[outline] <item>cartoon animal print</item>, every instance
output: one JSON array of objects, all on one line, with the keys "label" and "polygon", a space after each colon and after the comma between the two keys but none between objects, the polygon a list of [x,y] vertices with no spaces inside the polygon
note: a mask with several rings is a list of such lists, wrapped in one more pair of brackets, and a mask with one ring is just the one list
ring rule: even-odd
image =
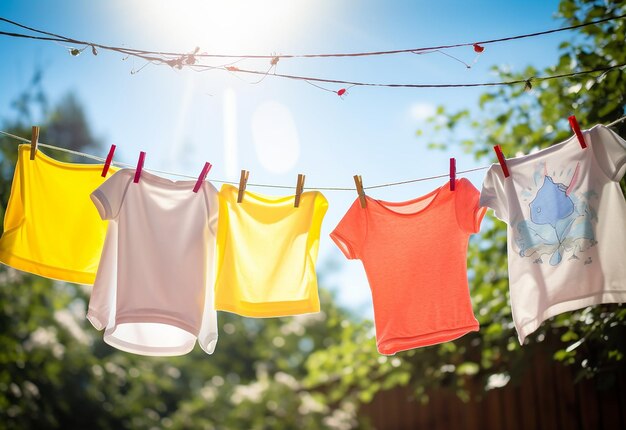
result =
[{"label": "cartoon animal print", "polygon": [[573,252],[568,261],[580,260],[576,253],[581,252],[596,244],[593,226],[591,221],[595,219],[595,211],[589,205],[587,199],[577,197],[573,192],[574,188],[578,181],[580,166],[578,163],[568,185],[555,181],[553,177],[548,175],[546,166],[544,164],[543,181],[529,205],[530,213],[530,220],[523,220],[517,224],[517,230],[516,241],[520,249],[520,256],[531,257],[536,264],[543,264],[542,255],[550,255],[549,264],[553,266],[560,264],[566,252]]}]

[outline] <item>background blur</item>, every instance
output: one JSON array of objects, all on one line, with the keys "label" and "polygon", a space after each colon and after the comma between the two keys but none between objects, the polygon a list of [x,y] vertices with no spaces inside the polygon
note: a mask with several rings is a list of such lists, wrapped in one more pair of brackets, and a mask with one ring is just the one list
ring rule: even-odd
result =
[{"label": "background blur", "polygon": [[[626,426],[625,311],[621,306],[599,306],[561,315],[547,322],[520,348],[511,320],[508,293],[505,225],[488,216],[469,247],[470,294],[482,329],[456,341],[384,357],[375,351],[370,292],[360,262],[347,262],[327,237],[357,195],[353,192],[329,191],[318,265],[322,313],[300,317],[256,320],[219,313],[221,331],[216,354],[207,356],[199,350],[180,358],[147,358],[119,352],[106,345],[84,318],[90,288],[48,280],[0,267],[0,428],[367,428],[622,428]],[[147,151],[146,167],[196,176],[206,160],[214,164],[208,179],[237,181],[240,168],[250,170],[250,182],[295,185],[298,172],[307,174],[306,187],[353,186],[352,175],[361,173],[365,186],[448,173],[448,157],[456,156],[459,171],[493,163],[491,146],[500,144],[505,154],[526,153],[558,142],[571,135],[566,117],[575,113],[583,129],[624,116],[626,86],[624,70],[543,82],[526,91],[522,86],[497,89],[428,89],[350,88],[344,97],[295,81],[151,65],[110,52],[70,54],[71,45],[0,37],[0,129],[29,138],[31,124],[42,125],[40,141],[105,157],[111,143],[117,144],[116,160],[135,164],[139,150]],[[539,31],[626,13],[625,2],[567,0],[539,2],[290,2],[167,2],[163,1],[47,2],[2,1],[0,16],[62,35],[104,44],[167,51],[258,54],[363,51],[412,48],[493,38]],[[487,46],[479,57],[470,47],[447,51],[473,67],[441,54],[385,56],[350,59],[280,59],[277,73],[388,83],[461,83],[498,81],[587,70],[626,62],[625,23],[622,19],[583,29]],[[386,200],[406,200],[427,193],[445,181],[441,179],[373,190],[370,195]],[[5,209],[17,153],[15,141],[0,139],[0,194]],[[269,60],[244,60],[237,67],[267,71]],[[484,170],[467,176],[479,189]],[[274,194],[275,190],[250,187],[255,192]],[[47,151],[53,158],[64,159],[64,153]],[[342,86],[322,85],[333,92]],[[624,123],[615,128],[624,137]],[[4,23],[0,30],[17,31]]]}]

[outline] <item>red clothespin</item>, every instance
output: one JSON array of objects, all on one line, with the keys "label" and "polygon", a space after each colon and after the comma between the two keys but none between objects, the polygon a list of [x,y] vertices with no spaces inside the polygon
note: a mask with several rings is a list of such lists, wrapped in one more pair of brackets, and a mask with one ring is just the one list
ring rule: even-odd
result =
[{"label": "red clothespin", "polygon": [[32,126],[31,144],[30,151],[30,160],[34,160],[37,150],[39,134],[40,129],[39,126]]},{"label": "red clothespin", "polygon": [[299,207],[300,201],[304,186],[305,176],[304,174],[298,174],[298,176],[295,195],[294,202],[294,207],[297,208]]},{"label": "red clothespin", "polygon": [[197,193],[205,179],[212,166],[209,162],[205,162],[205,164],[202,170],[194,187],[193,190],[194,193]]},{"label": "red clothespin", "polygon": [[140,178],[144,163],[146,154],[144,151],[140,151],[140,153],[137,166],[135,172],[134,179],[134,183],[138,183]]},{"label": "red clothespin", "polygon": [[572,115],[568,117],[568,118],[570,125],[577,137],[580,144],[584,150],[587,146],[575,115]]},{"label": "red clothespin", "polygon": [[506,160],[501,150],[500,145],[495,145],[494,147],[494,151],[495,151],[499,162],[502,168],[505,178],[510,176],[509,175],[509,171],[506,162]]},{"label": "red clothespin", "polygon": [[354,179],[361,206],[362,208],[366,208],[367,206],[364,189],[363,186],[362,177],[359,175],[354,175]]},{"label": "red clothespin", "polygon": [[237,203],[241,203],[243,200],[244,194],[246,187],[249,175],[249,171],[245,170],[241,170],[241,174],[240,179],[238,193]]},{"label": "red clothespin", "polygon": [[455,190],[456,172],[456,162],[455,158],[450,158],[450,174],[449,172],[450,180],[450,191],[454,191]]},{"label": "red clothespin", "polygon": [[103,168],[101,176],[105,178],[107,174],[113,158],[116,147],[116,145],[112,144],[111,146],[104,165]]}]

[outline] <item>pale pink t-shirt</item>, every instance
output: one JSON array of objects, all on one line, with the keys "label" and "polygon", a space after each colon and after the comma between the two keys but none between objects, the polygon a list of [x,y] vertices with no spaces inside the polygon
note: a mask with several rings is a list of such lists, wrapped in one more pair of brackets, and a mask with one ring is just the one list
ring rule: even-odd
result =
[{"label": "pale pink t-shirt", "polygon": [[192,192],[196,181],[173,181],[142,171],[139,183],[133,183],[134,169],[123,169],[116,173],[92,193],[91,197],[102,218],[110,221],[100,263],[92,292],[87,317],[97,330],[105,328],[104,341],[119,349],[143,355],[170,356],[184,354],[192,350],[197,338],[204,351],[211,354],[217,341],[216,312],[213,305],[214,255],[218,210],[217,189],[206,180],[197,193]]},{"label": "pale pink t-shirt", "polygon": [[466,179],[456,180],[456,191],[450,191],[448,183],[426,195],[409,201],[396,203],[367,198],[367,207],[362,209],[357,198],[330,236],[348,258],[362,260],[372,293],[378,352],[382,354],[393,354],[399,351],[435,344],[455,339],[469,332],[478,330],[479,325],[473,314],[468,287],[466,257],[469,238],[472,233],[478,232],[485,210],[478,205],[479,191]]}]

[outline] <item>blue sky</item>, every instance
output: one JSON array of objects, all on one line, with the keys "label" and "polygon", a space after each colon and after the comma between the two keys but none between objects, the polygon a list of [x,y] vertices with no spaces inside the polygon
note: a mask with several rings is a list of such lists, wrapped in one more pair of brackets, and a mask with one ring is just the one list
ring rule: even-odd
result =
[{"label": "blue sky", "polygon": [[[440,104],[451,110],[462,108],[478,109],[477,99],[484,89],[421,89],[353,88],[342,98],[303,83],[268,77],[256,85],[257,76],[233,76],[222,71],[196,72],[149,65],[133,75],[145,63],[105,51],[94,57],[88,50],[76,58],[69,55],[66,48],[56,43],[0,38],[0,117],[11,115],[10,102],[27,84],[36,65],[44,68],[44,86],[53,101],[73,90],[84,104],[93,130],[107,142],[100,155],[104,156],[110,143],[118,145],[116,160],[135,164],[139,149],[147,152],[146,167],[196,176],[206,160],[214,165],[208,179],[238,180],[240,168],[250,170],[250,182],[295,185],[298,173],[306,174],[306,187],[353,186],[352,175],[361,173],[365,186],[447,173],[449,157],[456,156],[459,170],[478,166],[468,154],[427,150],[429,135],[416,136],[416,130],[424,126],[424,118]],[[560,27],[564,23],[554,18],[559,2],[497,1],[348,1],[278,0],[270,2],[234,0],[229,2],[205,1],[64,1],[4,0],[0,5],[0,16],[59,34],[105,44],[157,50],[192,51],[197,46],[207,52],[254,54],[344,52],[402,49],[507,36]],[[486,82],[495,79],[489,70],[494,64],[520,71],[529,64],[540,68],[557,62],[558,44],[568,36],[567,32],[518,41],[489,45],[471,70],[442,55],[404,55],[347,59],[284,59],[277,64],[279,73],[376,82],[425,83]],[[333,258],[340,264],[340,272],[332,278],[341,302],[370,315],[371,309],[369,290],[360,262],[347,262],[327,236],[356,197],[353,192],[327,191],[330,207],[323,226],[319,265]],[[371,191],[371,196],[389,201],[407,200],[429,192],[444,181],[437,180]],[[269,66],[268,61],[245,61],[236,65],[262,71]],[[470,48],[450,52],[469,63],[476,57]],[[483,171],[467,176],[480,189]],[[287,192],[252,187],[252,191],[271,194]],[[49,142],[44,134],[40,140],[63,147],[63,142]],[[0,25],[1,30],[15,31],[7,25]],[[337,90],[340,86],[327,85],[328,89]]]}]

